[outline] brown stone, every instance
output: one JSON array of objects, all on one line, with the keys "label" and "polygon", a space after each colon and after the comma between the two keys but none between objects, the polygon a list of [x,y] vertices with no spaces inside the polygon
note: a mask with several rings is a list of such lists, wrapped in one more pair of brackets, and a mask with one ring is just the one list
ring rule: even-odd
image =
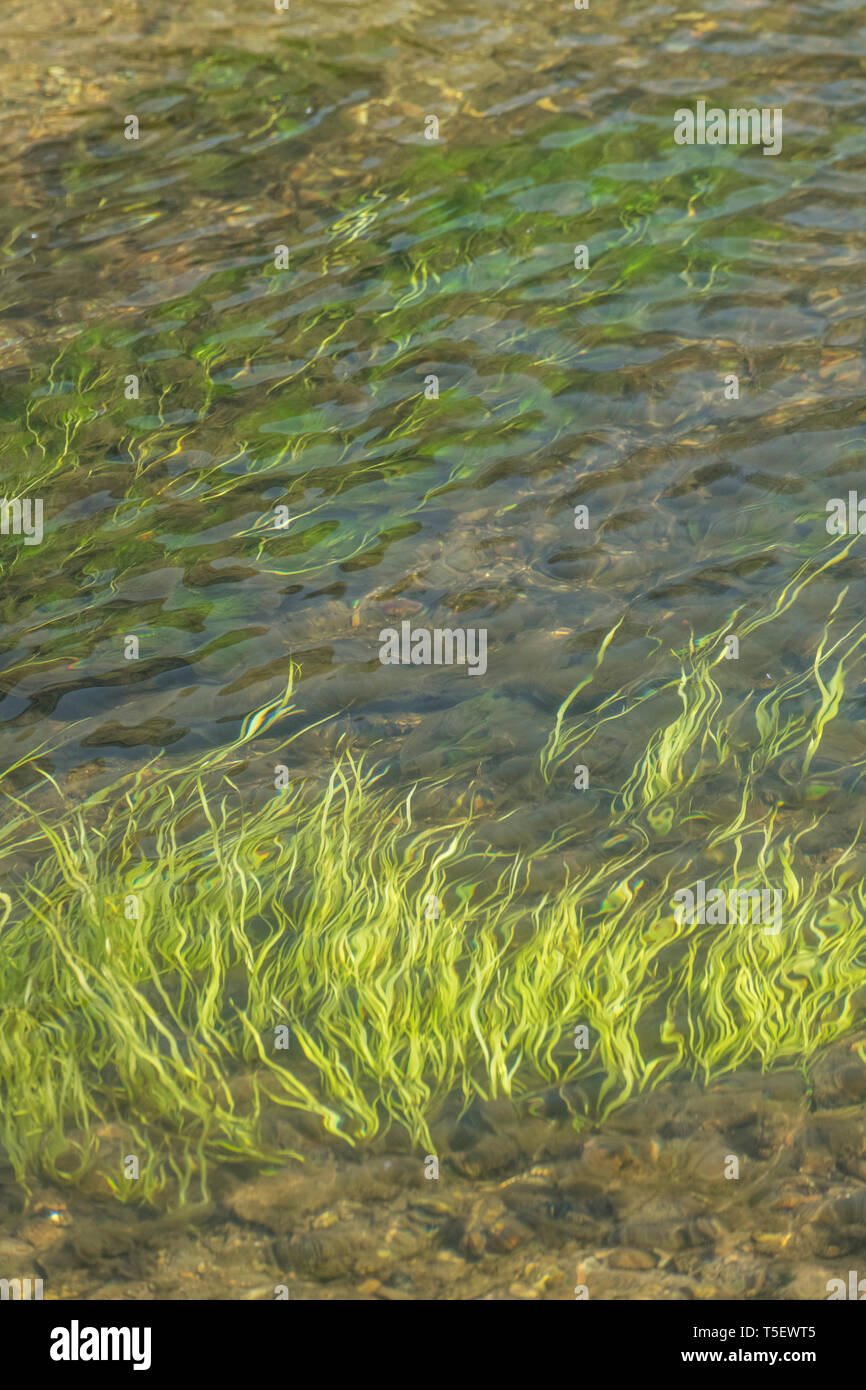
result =
[{"label": "brown stone", "polygon": [[616,1252],[610,1260],[611,1266],[621,1269],[631,1269],[636,1270],[654,1268],[657,1261],[646,1251],[635,1249],[623,1249]]}]

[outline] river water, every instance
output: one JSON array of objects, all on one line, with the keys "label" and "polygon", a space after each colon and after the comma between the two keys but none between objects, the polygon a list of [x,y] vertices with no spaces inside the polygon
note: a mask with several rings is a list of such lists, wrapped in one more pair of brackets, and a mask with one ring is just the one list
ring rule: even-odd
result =
[{"label": "river water", "polygon": [[[5,497],[42,500],[44,535],[3,535],[2,729],[13,962],[2,975],[2,1004],[50,1050],[66,1018],[84,1060],[79,1104],[55,1058],[40,1076],[53,1108],[47,1168],[8,1127],[8,1250],[46,1273],[56,1296],[264,1298],[285,1278],[300,1297],[574,1298],[819,1298],[866,1233],[862,1028],[866,959],[858,838],[862,824],[864,556],[856,527],[863,458],[866,26],[855,3],[689,7],[552,0],[306,4],[105,5],[10,0],[2,19],[0,442]],[[235,786],[253,816],[272,793],[275,764],[316,800],[344,754],[378,767],[386,817],[418,782],[421,824],[433,832],[472,814],[472,873],[436,882],[423,921],[463,910],[518,855],[539,857],[512,940],[529,944],[562,871],[587,883],[580,932],[611,932],[570,1013],[568,971],[591,967],[567,945],[548,997],[528,974],[486,976],[478,1086],[437,1088],[433,1042],[411,1088],[351,1033],[348,1014],[396,1019],[353,922],[380,884],[386,914],[391,859],[364,818],[339,871],[347,948],[305,957],[310,993],[284,1015],[303,1042],[296,1079],[333,1109],[333,1126],[293,1095],[292,1124],[201,1140],[215,1171],[189,1227],[169,1176],[139,1194],[121,1176],[126,1152],[173,1151],[168,1098],[145,1102],[101,1015],[103,985],[36,1007],[64,952],[39,911],[97,968],[73,895],[104,872],[95,858],[62,862],[44,828],[74,823],[97,845],[106,792],[218,757],[245,735]],[[786,894],[779,945],[725,937],[726,962],[701,937],[697,986],[687,950],[668,960],[671,895],[715,874],[724,892],[743,883]],[[781,112],[781,146],[676,143],[675,112],[698,105]],[[159,977],[168,1038],[192,1026],[175,996],[204,964],[156,925],[154,975],[117,939],[143,995]],[[484,632],[474,664],[382,663],[388,632]],[[547,1071],[527,1040],[496,1074],[488,1028],[500,1016],[506,1052],[519,1015],[556,999]],[[249,971],[227,946],[217,993],[254,1013]],[[438,994],[448,949],[434,932],[434,953],[414,962],[416,1000]],[[114,896],[133,891],[126,831],[106,829]],[[255,1055],[235,1039],[219,1073],[239,1106]],[[207,879],[207,928],[234,940],[234,908]],[[603,1055],[583,1080],[571,1034],[584,1020]],[[166,855],[152,822],[135,841],[148,874]],[[342,967],[355,949],[367,970],[351,1000]],[[342,998],[316,1031],[332,968]],[[623,1008],[635,1031],[603,1041]],[[322,932],[336,899],[319,888]],[[655,1074],[647,1037],[666,1047]],[[169,1264],[146,1252],[173,1240]]]}]

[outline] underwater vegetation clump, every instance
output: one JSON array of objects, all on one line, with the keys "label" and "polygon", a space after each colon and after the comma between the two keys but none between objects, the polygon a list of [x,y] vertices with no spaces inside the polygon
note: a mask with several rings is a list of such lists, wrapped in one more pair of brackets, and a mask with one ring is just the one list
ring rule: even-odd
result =
[{"label": "underwater vegetation clump", "polygon": [[[235,744],[182,766],[154,763],[72,806],[50,776],[53,809],[36,811],[9,793],[0,849],[8,868],[0,901],[0,1089],[3,1144],[22,1183],[37,1172],[73,1182],[96,1180],[123,1200],[154,1200],[171,1185],[182,1201],[203,1190],[213,1163],[274,1162],[293,1152],[274,1118],[303,1112],[337,1140],[356,1145],[394,1126],[425,1147],[445,1098],[521,1096],[568,1081],[591,1115],[603,1114],[677,1073],[711,1080],[744,1064],[807,1067],[815,1051],[862,1022],[866,985],[866,909],[858,835],[821,853],[803,846],[822,816],[788,824],[784,806],[760,800],[761,778],[773,770],[807,805],[827,789],[811,775],[826,730],[839,713],[848,673],[862,662],[862,625],[837,632],[842,591],[807,672],[729,703],[720,673],[723,632],[690,643],[669,686],[620,690],[574,721],[566,699],[541,756],[542,788],[604,725],[675,691],[681,713],[656,729],[629,778],[609,799],[608,837],[593,860],[576,863],[562,851],[573,831],[525,853],[493,850],[471,809],[435,815],[449,791],[444,780],[398,794],[384,773],[342,743],[319,786],[302,779],[254,798],[236,776],[250,744],[291,710],[291,689],[247,720]],[[702,876],[733,891],[784,890],[783,928],[773,933],[753,923],[678,920],[672,895]],[[790,608],[815,570],[806,566],[769,610],[739,627],[744,634]],[[139,1180],[124,1181],[123,1158],[141,1155]],[[598,679],[615,628],[602,645],[592,679]],[[718,792],[726,768],[735,796]]]}]

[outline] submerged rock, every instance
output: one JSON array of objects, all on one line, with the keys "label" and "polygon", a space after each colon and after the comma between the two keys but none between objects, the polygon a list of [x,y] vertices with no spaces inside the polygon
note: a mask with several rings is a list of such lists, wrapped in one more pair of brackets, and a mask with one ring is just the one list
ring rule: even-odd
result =
[{"label": "submerged rock", "polygon": [[293,1166],[278,1173],[255,1179],[235,1189],[226,1199],[226,1206],[242,1219],[282,1234],[295,1228],[299,1216],[325,1205],[334,1191],[337,1178],[337,1169],[334,1163],[307,1167]]},{"label": "submerged rock", "polygon": [[[314,1231],[290,1241],[282,1239],[275,1242],[275,1253],[280,1264],[304,1277],[327,1281],[350,1275],[364,1262],[362,1258],[365,1248],[369,1247],[369,1241],[360,1241],[357,1229],[344,1229],[340,1226]],[[368,1273],[365,1267],[361,1272]]]},{"label": "submerged rock", "polygon": [[827,1109],[851,1105],[866,1100],[866,1063],[860,1049],[866,1050],[866,1037],[861,1034],[833,1046],[819,1058],[812,1070],[813,1104],[816,1109]]}]

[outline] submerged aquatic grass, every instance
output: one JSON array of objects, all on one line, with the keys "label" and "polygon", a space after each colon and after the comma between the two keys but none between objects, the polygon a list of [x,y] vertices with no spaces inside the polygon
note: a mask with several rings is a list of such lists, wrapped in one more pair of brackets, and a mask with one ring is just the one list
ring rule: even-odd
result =
[{"label": "submerged aquatic grass", "polygon": [[[112,1190],[121,1200],[206,1197],[213,1164],[278,1161],[293,1152],[284,1118],[316,1116],[324,1133],[353,1146],[397,1126],[416,1144],[433,1149],[436,1115],[447,1098],[522,1096],[569,1082],[576,1114],[603,1114],[676,1073],[711,1080],[744,1064],[807,1067],[814,1052],[862,1019],[866,969],[866,900],[859,873],[859,831],[830,855],[804,845],[821,816],[788,822],[782,806],[761,800],[762,778],[772,769],[808,803],[813,765],[842,700],[847,676],[862,660],[863,631],[840,624],[841,594],[807,672],[732,701],[723,691],[721,633],[688,644],[679,675],[653,688],[646,673],[572,721],[573,694],[563,703],[540,761],[544,783],[604,726],[677,695],[682,711],[670,725],[659,721],[632,773],[608,799],[609,840],[592,862],[564,853],[577,838],[572,826],[529,853],[495,851],[477,817],[442,779],[397,793],[386,774],[342,741],[324,774],[274,788],[273,769],[304,730],[262,756],[252,788],[247,767],[255,742],[295,710],[291,688],[246,719],[236,743],[182,766],[157,760],[74,805],[44,772],[48,803],[9,794],[0,850],[7,867],[0,904],[0,1084],[3,1142],[21,1182],[37,1173]],[[730,890],[784,888],[784,930],[774,936],[753,925],[677,922],[671,895],[702,876]],[[848,552],[846,547],[807,565],[777,599],[737,628],[744,636],[788,610],[814,576]],[[126,1182],[122,1160],[138,1154],[142,1176]],[[618,624],[599,646],[594,679],[617,635]],[[588,1027],[590,1048],[575,1050],[574,1029]],[[274,1046],[280,1027],[288,1027],[289,1048]],[[716,794],[724,772],[737,794]]]}]

